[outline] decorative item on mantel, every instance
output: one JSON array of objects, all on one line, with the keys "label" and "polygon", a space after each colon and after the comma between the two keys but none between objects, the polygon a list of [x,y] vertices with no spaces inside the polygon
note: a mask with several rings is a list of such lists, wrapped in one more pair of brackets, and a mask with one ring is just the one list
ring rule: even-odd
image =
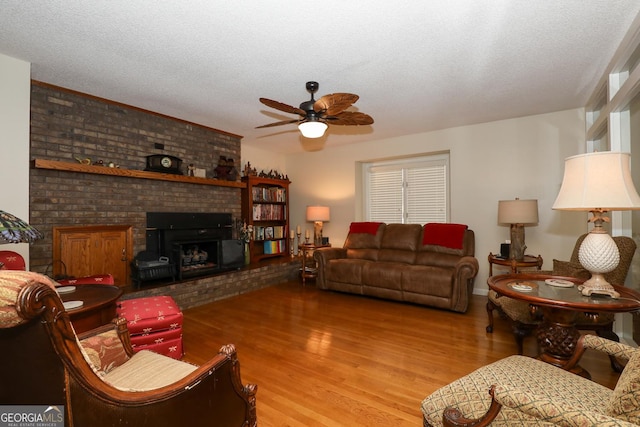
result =
[{"label": "decorative item on mantel", "polygon": [[232,158],[228,158],[224,156],[219,156],[218,165],[214,170],[216,178],[218,179],[230,181],[236,181],[238,178],[238,172],[234,165],[234,161]]},{"label": "decorative item on mantel", "polygon": [[269,178],[274,179],[285,180],[290,181],[287,175],[278,172],[273,170],[273,169],[267,172],[263,171],[258,173],[256,168],[252,168],[250,162],[247,162],[243,171],[243,176],[258,176],[264,178]]}]

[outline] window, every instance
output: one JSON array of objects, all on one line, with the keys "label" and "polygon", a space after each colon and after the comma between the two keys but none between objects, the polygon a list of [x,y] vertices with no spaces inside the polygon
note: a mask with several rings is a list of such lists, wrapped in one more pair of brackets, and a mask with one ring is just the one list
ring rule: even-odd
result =
[{"label": "window", "polygon": [[449,187],[448,183],[449,169],[449,153],[373,162],[363,164],[364,214],[366,221],[372,221],[390,223],[415,223],[422,224],[430,222],[449,222]]}]

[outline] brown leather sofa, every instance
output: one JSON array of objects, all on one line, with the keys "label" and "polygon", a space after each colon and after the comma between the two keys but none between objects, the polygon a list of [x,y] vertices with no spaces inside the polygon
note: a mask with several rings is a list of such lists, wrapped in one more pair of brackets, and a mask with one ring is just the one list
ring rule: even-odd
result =
[{"label": "brown leather sofa", "polygon": [[427,224],[423,226],[415,224],[352,223],[343,248],[322,248],[315,251],[314,256],[318,267],[317,288],[327,290],[332,290],[420,304],[465,313],[472,292],[474,279],[478,271],[478,260],[474,257],[475,247],[475,233],[462,224]]}]

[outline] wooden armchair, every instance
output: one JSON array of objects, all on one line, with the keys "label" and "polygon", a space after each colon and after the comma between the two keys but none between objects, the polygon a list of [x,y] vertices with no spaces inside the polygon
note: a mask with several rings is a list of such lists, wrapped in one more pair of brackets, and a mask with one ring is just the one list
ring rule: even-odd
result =
[{"label": "wooden armchair", "polygon": [[[511,356],[483,367],[434,392],[422,402],[423,426],[469,426],[480,427],[489,425],[496,427],[551,425],[574,426],[640,426],[640,386],[640,349],[593,335],[584,335],[579,340],[576,351],[569,364],[562,369],[533,358],[517,355]],[[591,348],[628,361],[613,390],[567,371],[576,365],[586,348]]]},{"label": "wooden armchair", "polygon": [[[494,291],[490,290],[486,307],[488,316],[488,325],[485,331],[492,333],[494,320],[493,311],[497,310],[503,318],[508,319],[511,323],[519,354],[523,354],[523,340],[528,335],[542,322],[541,316],[533,314],[527,302],[517,300],[506,297],[499,297]],[[617,236],[613,238],[619,250],[621,260],[616,268],[604,276],[610,283],[623,286],[636,249],[636,244],[632,238],[624,236]],[[595,331],[598,335],[615,341],[620,339],[613,331],[614,313],[599,313],[595,317],[582,314],[577,320],[576,327],[581,330]],[[536,273],[574,277],[585,280],[591,277],[590,273],[581,266],[578,259],[579,248],[587,234],[583,234],[577,240],[569,262],[553,260],[553,271],[541,271]],[[611,361],[612,368],[618,372],[622,371],[620,366],[612,356]]]},{"label": "wooden armchair", "polygon": [[4,405],[49,405],[64,409],[65,425],[70,426],[203,426],[256,427],[255,385],[241,385],[240,368],[233,345],[226,345],[207,363],[199,367],[147,351],[134,354],[129,341],[125,322],[116,320],[115,327],[107,326],[77,337],[52,282],[47,277],[33,272],[2,270],[0,274],[0,351],[0,401]]}]

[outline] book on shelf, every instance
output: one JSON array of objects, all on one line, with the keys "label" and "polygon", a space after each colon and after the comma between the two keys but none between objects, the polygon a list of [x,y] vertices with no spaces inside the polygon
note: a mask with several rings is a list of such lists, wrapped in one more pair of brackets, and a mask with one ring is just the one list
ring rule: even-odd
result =
[{"label": "book on shelf", "polygon": [[274,227],[270,226],[268,226],[264,228],[264,239],[266,240],[273,239],[274,237]]},{"label": "book on shelf", "polygon": [[286,240],[271,240],[267,241],[264,241],[263,246],[264,244],[264,254],[280,254],[286,252]]},{"label": "book on shelf", "polygon": [[254,226],[253,231],[254,229],[254,234],[253,239],[256,240],[264,240],[265,228],[266,227],[260,226]]},{"label": "book on shelf", "polygon": [[286,210],[284,205],[260,204],[253,206],[252,217],[254,221],[286,220]]},{"label": "book on shelf", "polygon": [[252,187],[252,197],[254,202],[275,202],[282,203],[286,202],[286,189],[279,187]]}]

